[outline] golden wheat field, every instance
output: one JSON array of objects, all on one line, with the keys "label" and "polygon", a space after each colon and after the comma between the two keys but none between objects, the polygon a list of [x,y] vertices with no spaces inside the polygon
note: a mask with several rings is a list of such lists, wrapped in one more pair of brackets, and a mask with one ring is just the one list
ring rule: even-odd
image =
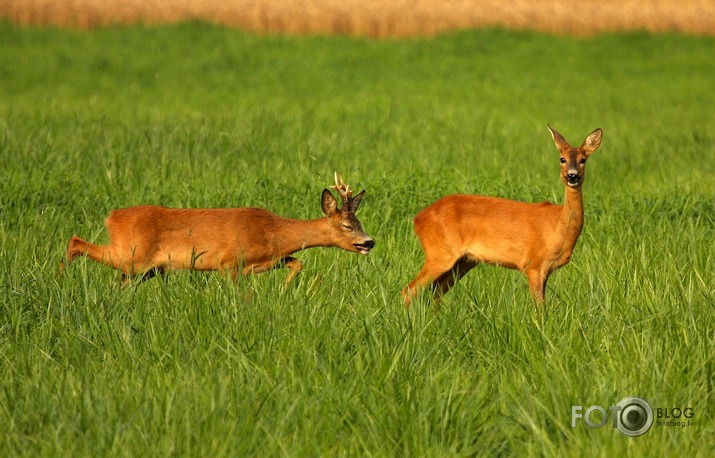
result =
[{"label": "golden wheat field", "polygon": [[429,36],[443,31],[484,26],[494,26],[578,35],[590,35],[598,32],[641,29],[653,32],[674,31],[702,35],[715,35],[715,0],[407,0],[0,0],[0,17],[14,23],[81,28],[138,23],[150,24],[202,20],[264,33],[297,34],[342,34],[375,37]]}]

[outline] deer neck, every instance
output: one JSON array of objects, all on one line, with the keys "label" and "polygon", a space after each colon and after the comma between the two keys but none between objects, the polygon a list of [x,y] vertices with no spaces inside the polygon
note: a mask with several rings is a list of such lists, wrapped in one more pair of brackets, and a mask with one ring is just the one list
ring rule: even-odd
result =
[{"label": "deer neck", "polygon": [[584,221],[583,202],[581,187],[573,188],[566,186],[565,198],[559,222],[560,228],[563,232],[564,247],[568,250],[572,250],[582,230]]},{"label": "deer neck", "polygon": [[327,217],[309,220],[282,219],[276,228],[274,235],[274,241],[282,254],[287,255],[306,248],[331,246],[331,238],[328,231],[328,222]]}]

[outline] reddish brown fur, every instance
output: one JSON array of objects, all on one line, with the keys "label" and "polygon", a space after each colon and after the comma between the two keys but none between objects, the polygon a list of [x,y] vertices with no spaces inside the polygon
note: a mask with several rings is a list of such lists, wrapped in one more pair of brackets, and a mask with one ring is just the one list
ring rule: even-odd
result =
[{"label": "reddish brown fur", "polygon": [[402,292],[407,306],[419,290],[431,285],[438,297],[449,290],[454,283],[480,262],[494,264],[524,272],[527,276],[532,296],[537,304],[542,304],[549,275],[558,268],[568,263],[583,226],[583,205],[581,187],[584,177],[586,158],[600,146],[602,131],[598,129],[588,136],[581,147],[575,148],[569,145],[559,133],[549,127],[555,143],[561,154],[561,176],[565,186],[564,206],[550,203],[527,203],[492,197],[459,194],[446,196],[419,212],[414,221],[414,228],[424,250],[426,261],[418,275]]},{"label": "reddish brown fur", "polygon": [[262,272],[283,264],[291,269],[286,284],[300,271],[303,264],[291,254],[303,249],[318,246],[339,248],[366,254],[375,244],[364,232],[354,213],[362,197],[362,193],[338,209],[333,195],[327,189],[323,191],[322,204],[325,217],[312,220],[298,220],[281,217],[261,208],[193,209],[174,209],[156,206],[138,206],[112,211],[105,222],[110,238],[109,245],[95,245],[75,236],[70,239],[66,259],[69,264],[77,257],[84,255],[95,261],[122,271],[124,279],[134,276],[151,276],[155,273],[181,269],[229,271],[233,276]]}]

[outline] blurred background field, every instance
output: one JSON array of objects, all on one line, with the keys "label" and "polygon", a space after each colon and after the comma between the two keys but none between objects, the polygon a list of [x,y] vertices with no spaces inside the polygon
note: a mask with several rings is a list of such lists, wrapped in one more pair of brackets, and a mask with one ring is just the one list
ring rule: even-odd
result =
[{"label": "blurred background field", "polygon": [[597,32],[626,30],[671,31],[707,35],[715,34],[715,3],[710,0],[516,0],[508,1],[484,0],[211,0],[0,0],[0,15],[14,23],[86,28],[122,24],[149,24],[199,20],[265,33],[298,34],[339,34],[375,37],[430,36],[443,31],[489,26],[535,30],[563,34],[590,35]]}]

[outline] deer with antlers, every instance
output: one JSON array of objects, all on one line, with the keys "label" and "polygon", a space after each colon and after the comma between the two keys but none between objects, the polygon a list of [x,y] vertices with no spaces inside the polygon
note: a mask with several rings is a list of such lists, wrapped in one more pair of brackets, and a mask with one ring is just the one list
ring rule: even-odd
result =
[{"label": "deer with antlers", "polygon": [[75,236],[70,239],[66,256],[68,264],[81,255],[122,272],[122,288],[132,278],[146,279],[168,271],[184,269],[207,271],[219,270],[230,273],[235,280],[240,275],[257,273],[284,266],[291,269],[285,283],[289,283],[302,269],[301,261],[292,256],[295,252],[312,247],[335,247],[367,255],[376,243],[365,232],[355,214],[364,196],[365,190],[353,197],[351,189],[336,172],[334,187],[342,201],[341,209],[332,193],[327,188],[322,191],[321,207],[325,217],[309,220],[300,220],[281,217],[261,208],[187,209],[175,209],[156,206],[137,206],[112,211],[106,220],[110,241],[108,245],[95,245]]},{"label": "deer with antlers", "polygon": [[582,192],[586,160],[601,145],[602,131],[598,128],[588,136],[580,147],[573,147],[555,130],[547,126],[560,153],[561,179],[565,187],[565,198],[563,206],[550,203],[527,203],[493,197],[458,194],[444,197],[419,212],[414,220],[414,229],[421,243],[426,259],[423,267],[416,277],[402,292],[406,307],[421,289],[431,287],[437,299],[448,291],[458,280],[479,263],[493,264],[521,271],[526,274],[533,299],[539,305],[543,304],[547,280],[552,272],[570,262],[571,256],[582,229],[584,220]]}]

